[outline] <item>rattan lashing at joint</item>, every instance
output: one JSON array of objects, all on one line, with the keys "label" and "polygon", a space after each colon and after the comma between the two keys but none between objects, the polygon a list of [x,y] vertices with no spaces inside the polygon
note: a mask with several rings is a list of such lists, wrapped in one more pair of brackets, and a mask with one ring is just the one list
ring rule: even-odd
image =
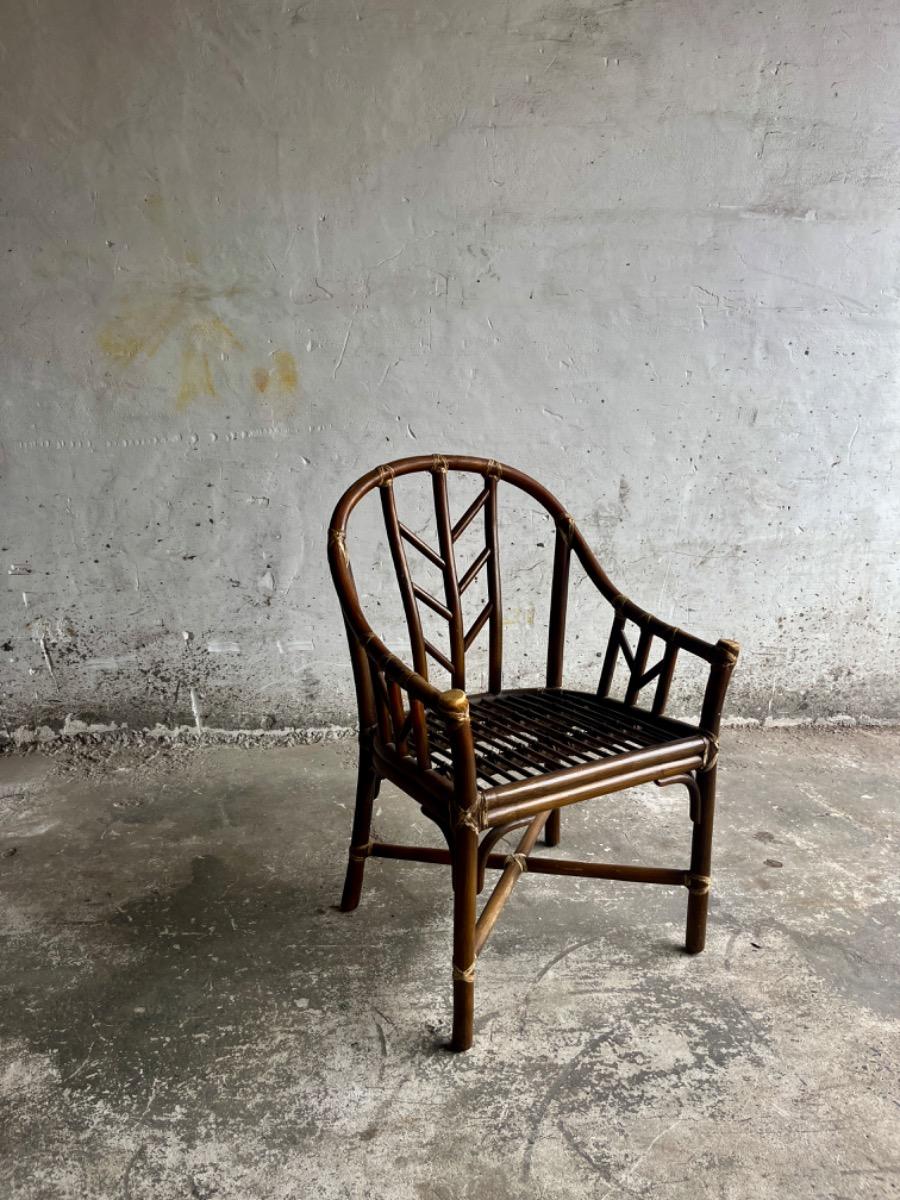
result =
[{"label": "rattan lashing at joint", "polygon": [[684,877],[684,885],[692,895],[705,895],[709,893],[711,884],[711,877],[704,875],[694,874],[687,872]]},{"label": "rattan lashing at joint", "polygon": [[466,828],[476,833],[480,833],[482,829],[482,823],[481,819],[483,807],[483,801],[482,799],[476,807],[463,808],[458,810],[454,826],[455,829]]},{"label": "rattan lashing at joint", "polygon": [[386,464],[379,467],[379,471],[377,481],[378,487],[383,487],[392,483],[395,475],[394,468]]},{"label": "rattan lashing at joint", "polygon": [[510,853],[506,859],[506,866],[517,866],[521,874],[528,871],[527,860],[527,856],[520,853]]},{"label": "rattan lashing at joint", "polygon": [[470,721],[470,715],[468,709],[463,710],[449,709],[443,709],[444,718],[455,723],[464,723]]},{"label": "rattan lashing at joint", "polygon": [[371,856],[373,842],[370,841],[362,845],[350,847],[349,857],[352,862],[362,862]]},{"label": "rattan lashing at joint", "polygon": [[457,967],[454,963],[452,975],[454,982],[459,982],[474,983],[475,979],[476,963],[474,960],[469,967],[464,969]]},{"label": "rattan lashing at joint", "polygon": [[725,664],[733,667],[737,663],[740,652],[740,644],[732,639],[719,639],[718,646],[724,648],[725,652],[722,657]]},{"label": "rattan lashing at joint", "polygon": [[719,752],[719,742],[717,737],[711,734],[707,734],[707,744],[704,756],[704,760],[700,770],[705,773],[716,766]]},{"label": "rattan lashing at joint", "polygon": [[567,545],[571,545],[576,529],[576,525],[574,517],[569,512],[563,512],[557,520],[557,527],[563,539]]},{"label": "rattan lashing at joint", "polygon": [[485,478],[491,478],[502,479],[502,467],[500,463],[495,460],[490,459],[484,471]]},{"label": "rattan lashing at joint", "polygon": [[443,455],[437,454],[433,456],[432,464],[432,470],[437,473],[447,473],[449,469],[449,465],[446,458]]},{"label": "rattan lashing at joint", "polygon": [[329,543],[337,548],[346,563],[348,560],[348,554],[346,544],[346,536],[344,530],[331,528],[329,531]]}]

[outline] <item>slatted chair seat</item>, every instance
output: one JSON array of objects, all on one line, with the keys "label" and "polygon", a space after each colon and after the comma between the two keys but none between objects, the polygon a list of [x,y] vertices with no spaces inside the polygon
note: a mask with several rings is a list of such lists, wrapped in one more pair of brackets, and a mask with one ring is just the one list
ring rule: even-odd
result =
[{"label": "slatted chair seat", "polygon": [[[375,468],[347,490],[335,509],[329,531],[329,562],[347,630],[359,712],[359,764],[353,825],[341,909],[350,912],[359,905],[366,861],[375,857],[450,865],[453,891],[453,1050],[468,1050],[473,1040],[475,964],[508,897],[524,871],[688,888],[686,950],[695,954],[704,948],[708,908],[719,733],[724,697],[740,650],[734,641],[706,642],[647,613],[614,587],[564,507],[541,484],[515,469],[481,457],[437,455],[404,459]],[[532,853],[540,835],[551,848],[560,841],[560,812],[563,807],[647,782],[686,786],[691,826],[689,865],[664,867],[543,857]],[[498,520],[500,484],[520,490],[545,510],[555,526],[545,688],[503,688],[503,627]],[[358,504],[373,491],[378,493],[410,642],[411,665],[385,645],[368,623],[353,579],[347,547],[347,521]],[[570,567],[573,555],[611,609],[611,624],[596,694],[563,687],[563,666]],[[390,844],[371,837],[372,809],[382,779],[390,780],[414,800],[443,836],[447,848]],[[665,710],[680,654],[694,656],[710,668],[697,725],[670,718]],[[438,546],[399,519],[394,480],[414,473],[430,476]],[[446,480],[451,470],[482,477],[481,489],[454,522]],[[485,630],[488,644],[487,691],[466,694],[467,655]],[[462,571],[457,570],[457,542],[482,516],[485,545]],[[434,596],[411,574],[409,553],[440,573],[443,597]],[[463,596],[479,577],[486,583],[487,601],[470,624],[463,619]],[[443,648],[424,634],[423,610],[445,622],[448,636]],[[501,875],[479,915],[476,910],[488,869]],[[513,854],[495,851],[499,840],[514,829],[523,830]],[[441,689],[430,680],[432,662],[447,671],[452,686]],[[616,698],[614,683],[625,672],[624,696]]]},{"label": "slatted chair seat", "polygon": [[[514,786],[526,780],[545,779],[548,792],[575,781],[585,785],[593,780],[604,785],[636,770],[651,769],[655,778],[659,766],[681,771],[699,767],[712,744],[693,726],[664,717],[657,717],[592,693],[539,688],[510,690],[497,694],[469,694],[469,704],[477,777],[489,806],[527,790]],[[434,716],[428,721],[433,767],[439,774],[452,777],[452,752],[442,723]]]}]

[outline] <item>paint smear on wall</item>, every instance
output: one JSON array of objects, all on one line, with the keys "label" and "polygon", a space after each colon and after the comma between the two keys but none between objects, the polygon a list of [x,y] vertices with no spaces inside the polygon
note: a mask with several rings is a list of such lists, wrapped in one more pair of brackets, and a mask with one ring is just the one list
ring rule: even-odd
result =
[{"label": "paint smear on wall", "polygon": [[214,385],[208,355],[203,353],[193,346],[187,346],[182,350],[180,383],[177,399],[177,406],[180,411],[201,396],[215,397],[217,395]]},{"label": "paint smear on wall", "polygon": [[183,304],[177,300],[171,300],[166,303],[129,307],[113,318],[100,332],[98,339],[100,347],[109,358],[122,365],[128,365],[142,353],[150,359],[156,354],[163,342],[179,322],[183,314]]},{"label": "paint smear on wall", "polygon": [[[210,302],[215,296],[208,288],[192,284],[180,284],[167,295],[148,301],[127,303],[101,330],[98,336],[99,345],[108,358],[124,369],[141,357],[152,359],[168,339],[173,339],[179,347],[179,363],[175,400],[177,411],[183,411],[199,399],[217,399],[217,364],[226,360],[231,352],[244,350],[244,346],[229,326],[214,313]],[[279,349],[271,354],[271,366],[256,367],[251,373],[252,383],[257,394],[282,403],[293,399],[299,388],[299,374],[296,359],[290,351]],[[230,289],[218,296],[232,296],[239,289]]]},{"label": "paint smear on wall", "polygon": [[296,362],[293,355],[287,351],[277,351],[273,356],[275,377],[279,390],[285,393],[294,391],[298,383],[298,374]]},{"label": "paint smear on wall", "polygon": [[98,342],[106,356],[122,368],[127,368],[141,356],[151,360],[170,337],[176,339],[180,349],[179,377],[176,392],[176,406],[181,411],[200,397],[216,397],[213,362],[224,358],[230,352],[244,348],[237,336],[210,308],[212,294],[209,289],[189,284],[180,284],[169,295],[141,303],[128,303],[99,331]]},{"label": "paint smear on wall", "polygon": [[253,386],[258,394],[283,399],[294,396],[298,390],[299,377],[297,364],[293,354],[285,350],[278,350],[271,355],[273,364],[270,368],[258,367],[252,371]]},{"label": "paint smear on wall", "polygon": [[218,318],[213,317],[194,322],[187,333],[187,341],[182,350],[180,384],[177,397],[177,408],[181,411],[201,396],[216,398],[217,394],[214,383],[210,359],[211,353],[243,348],[241,344],[230,329]]}]

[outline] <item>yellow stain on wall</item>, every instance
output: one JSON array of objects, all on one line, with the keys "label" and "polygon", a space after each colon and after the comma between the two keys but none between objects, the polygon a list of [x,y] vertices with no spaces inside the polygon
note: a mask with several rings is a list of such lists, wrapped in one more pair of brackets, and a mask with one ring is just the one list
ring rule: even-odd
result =
[{"label": "yellow stain on wall", "polygon": [[98,336],[98,343],[106,355],[118,364],[127,365],[142,354],[151,359],[156,354],[163,342],[183,317],[185,304],[179,299],[170,299],[165,302],[131,306],[119,313],[102,328]]},{"label": "yellow stain on wall", "polygon": [[296,390],[298,383],[298,368],[294,357],[289,351],[278,351],[273,354],[275,380],[281,393],[285,395]]},{"label": "yellow stain on wall", "polygon": [[194,342],[206,342],[214,348],[226,351],[231,349],[243,350],[244,346],[229,327],[217,317],[213,316],[193,322],[190,329],[189,335]]},{"label": "yellow stain on wall", "polygon": [[217,397],[212,364],[214,355],[223,360],[229,352],[243,350],[244,346],[231,329],[207,307],[209,292],[205,289],[181,284],[173,295],[160,299],[126,306],[102,328],[98,336],[99,347],[115,363],[125,369],[142,355],[148,359],[153,358],[167,338],[175,336],[180,344],[180,374],[175,404],[180,411],[202,396]]},{"label": "yellow stain on wall", "polygon": [[201,396],[217,397],[217,393],[214,384],[209,355],[216,351],[222,354],[233,349],[243,349],[243,345],[225,323],[215,316],[194,321],[187,332],[186,343],[183,347],[181,359],[181,378],[177,398],[177,407],[180,412]]},{"label": "yellow stain on wall", "polygon": [[[120,309],[98,333],[98,343],[105,355],[124,371],[141,358],[152,359],[169,338],[178,357],[175,403],[179,412],[202,398],[218,398],[217,379],[222,386],[223,366],[232,352],[246,350],[239,338],[213,311],[213,302],[237,295],[243,290],[238,286],[215,292],[203,283],[182,281],[172,285],[164,293],[125,300]],[[287,350],[276,350],[271,355],[271,365],[258,367],[251,372],[253,386],[259,395],[266,395],[271,404],[289,407],[299,388],[299,373],[295,356]],[[159,215],[163,200],[155,193],[144,198],[148,215]]]},{"label": "yellow stain on wall", "polygon": [[212,397],[216,396],[208,355],[191,344],[183,349],[181,359],[181,379],[177,399],[177,407],[180,412],[202,395]]},{"label": "yellow stain on wall", "polygon": [[299,379],[297,364],[293,354],[283,349],[272,353],[273,367],[258,367],[253,370],[251,376],[254,387],[260,395],[266,394],[271,387],[273,395],[282,398],[293,396],[297,391]]}]

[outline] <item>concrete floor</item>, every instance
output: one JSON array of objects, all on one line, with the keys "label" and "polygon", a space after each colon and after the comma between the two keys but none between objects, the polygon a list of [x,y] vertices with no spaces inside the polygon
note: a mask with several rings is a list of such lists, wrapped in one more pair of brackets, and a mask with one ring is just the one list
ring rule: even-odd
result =
[{"label": "concrete floor", "polygon": [[[897,791],[900,780],[900,733],[730,732],[723,747],[715,893],[707,953],[693,960],[679,952],[686,896],[667,889],[526,875],[507,907],[479,966],[476,1048],[465,1056],[448,1055],[450,892],[443,868],[372,862],[361,908],[350,917],[337,914],[353,791],[352,744],[285,749],[120,750],[0,759],[0,881],[3,927],[0,1196],[19,1198],[388,1198],[400,1200],[510,1200],[514,1197],[805,1198],[893,1197],[900,1185]],[[562,853],[680,865],[688,837],[685,790],[652,788],[592,802],[565,813]],[[385,787],[376,828],[385,838],[434,841],[416,807]]]}]

